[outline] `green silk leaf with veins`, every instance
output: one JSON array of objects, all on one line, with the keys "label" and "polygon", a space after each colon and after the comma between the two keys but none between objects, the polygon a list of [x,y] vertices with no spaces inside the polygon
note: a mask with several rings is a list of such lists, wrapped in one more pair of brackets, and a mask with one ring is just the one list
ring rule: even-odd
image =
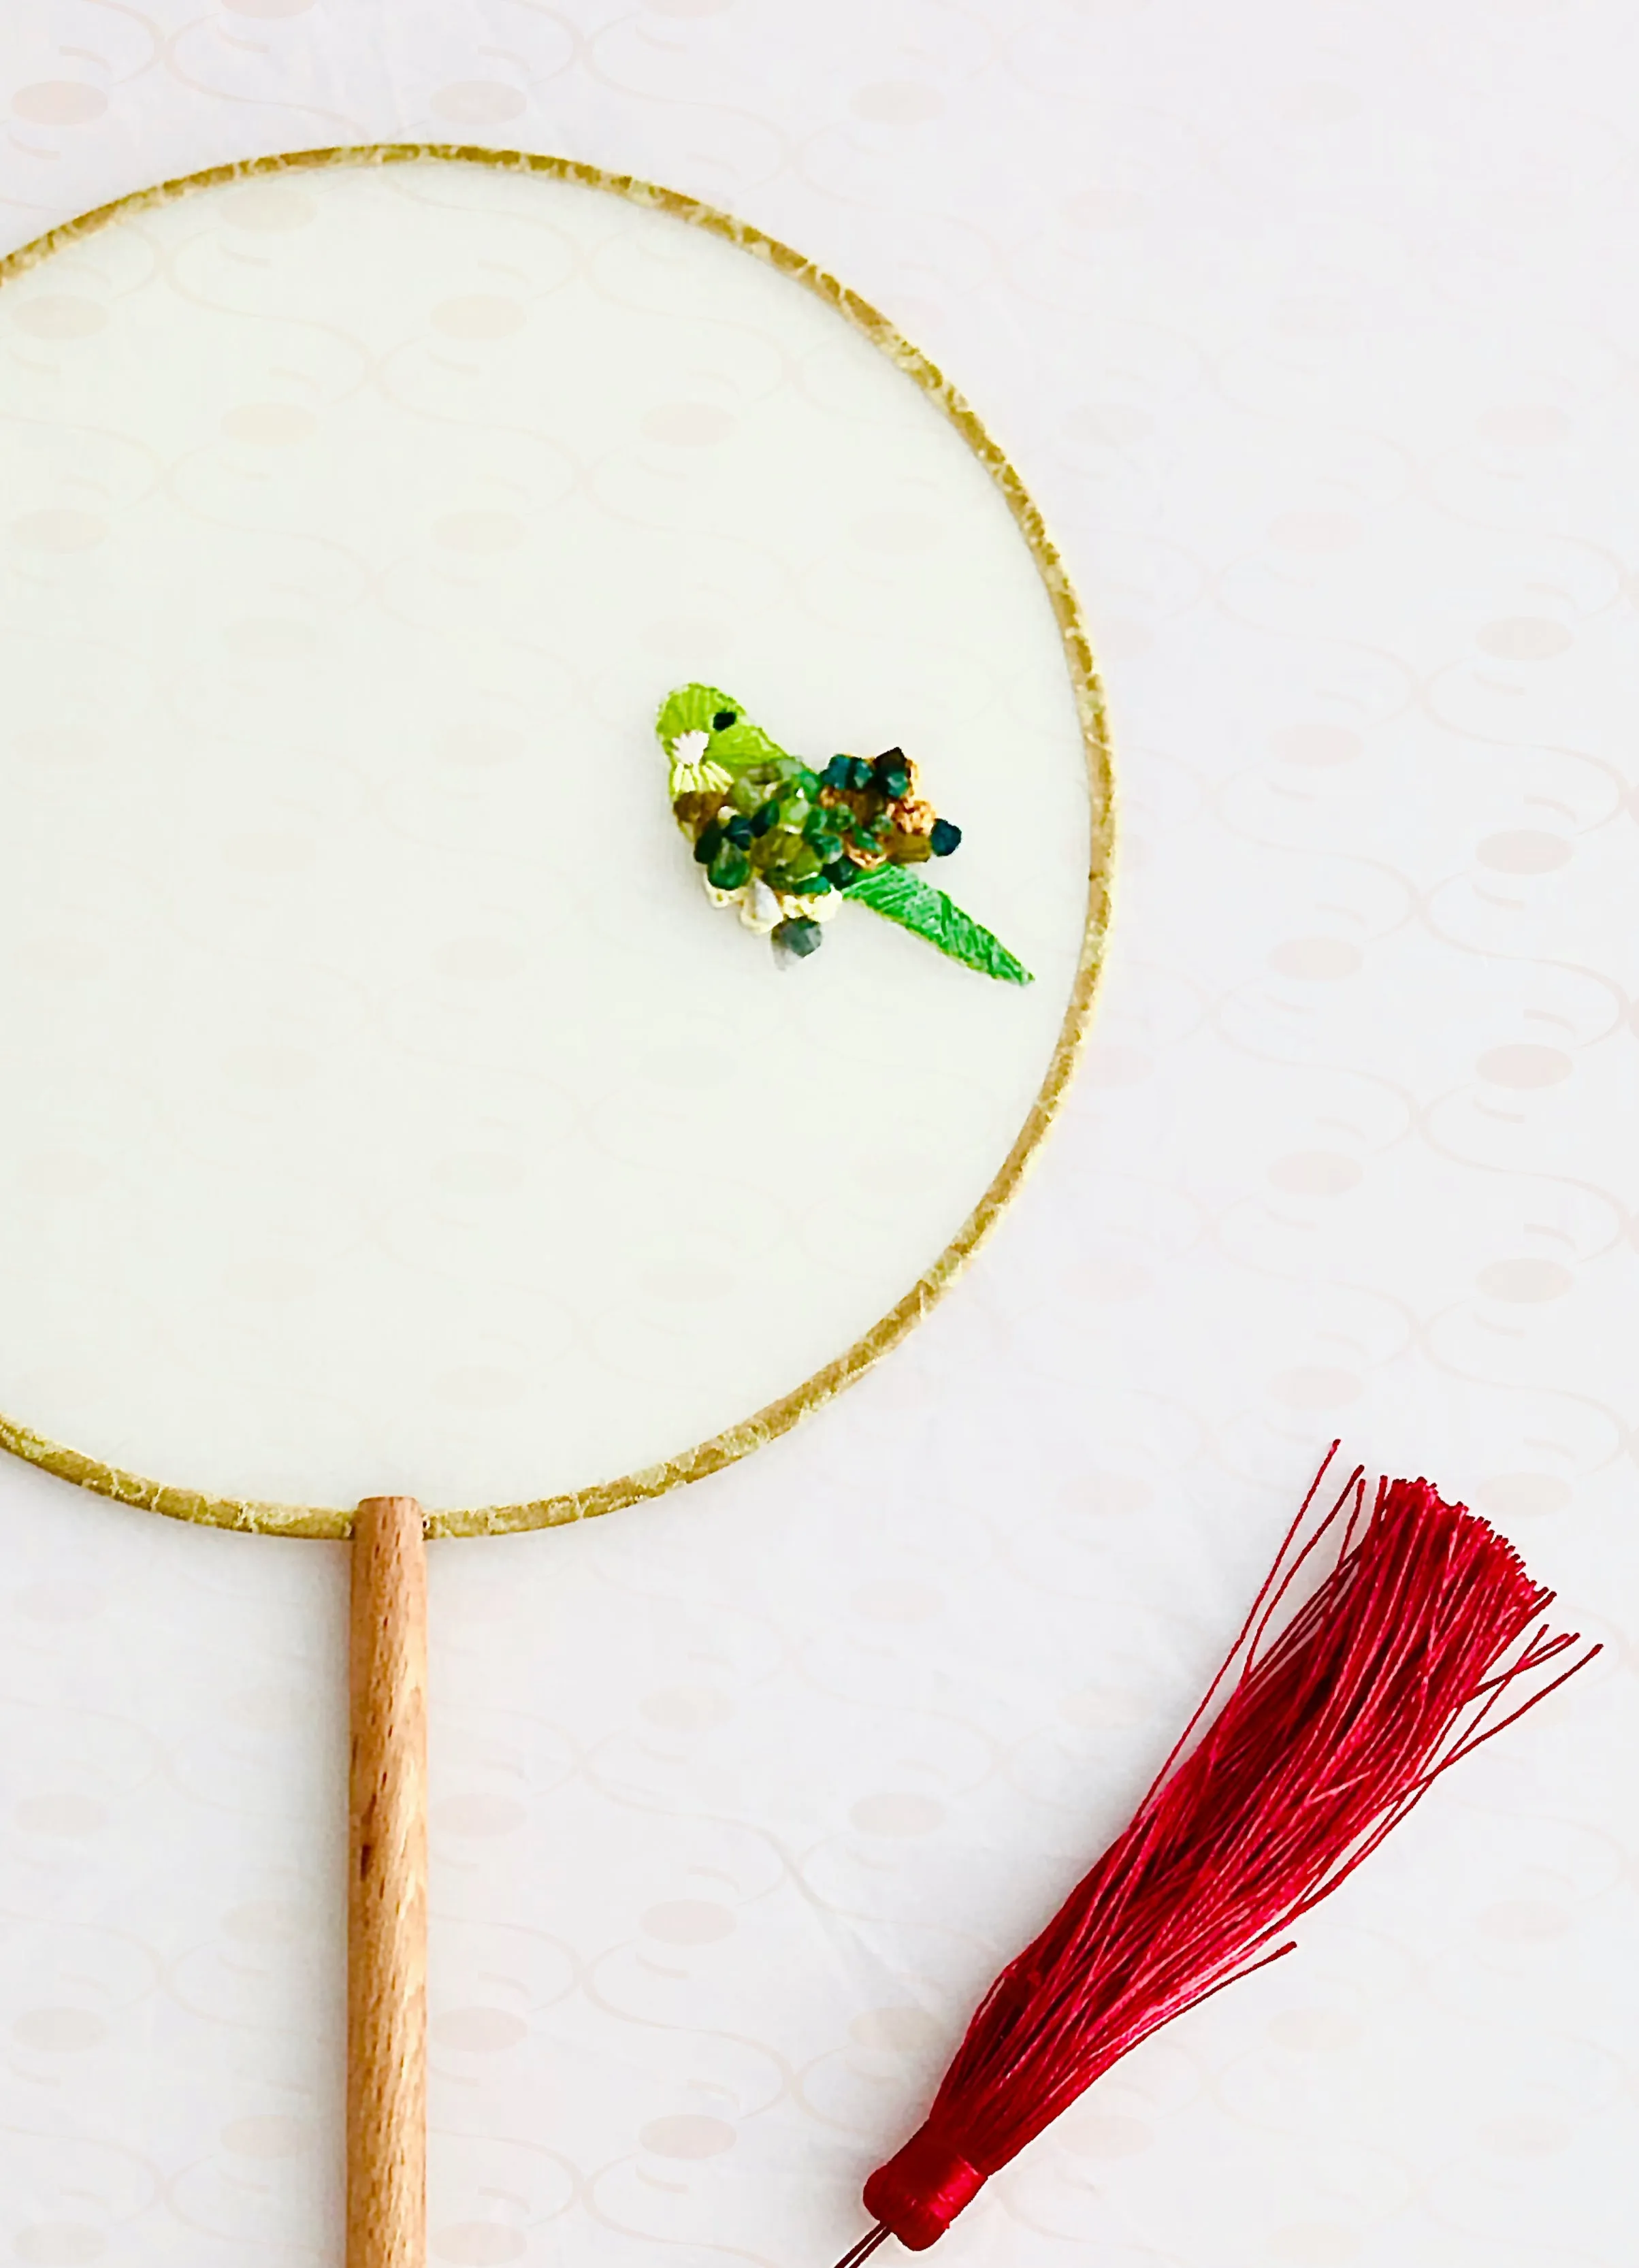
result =
[{"label": "green silk leaf with veins", "polygon": [[[708,735],[707,756],[734,777],[755,766],[792,761],[756,724],[745,716],[737,701],[717,688],[694,682],[670,694],[658,715],[656,731],[668,755],[673,741],[681,734],[699,731]],[[725,713],[732,714],[736,722],[719,732],[713,727],[713,717]]]},{"label": "green silk leaf with veins", "polygon": [[995,935],[959,909],[944,891],[926,882],[911,868],[890,864],[862,874],[844,893],[848,902],[864,902],[876,913],[935,945],[943,954],[994,979],[1020,985],[1033,982],[1032,976]]}]

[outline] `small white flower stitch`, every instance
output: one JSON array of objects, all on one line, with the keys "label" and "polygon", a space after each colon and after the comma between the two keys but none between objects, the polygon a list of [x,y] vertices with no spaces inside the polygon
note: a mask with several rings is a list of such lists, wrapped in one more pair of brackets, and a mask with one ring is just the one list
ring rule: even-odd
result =
[{"label": "small white flower stitch", "polygon": [[728,788],[731,776],[722,766],[706,759],[711,736],[705,730],[696,729],[678,733],[669,747],[669,791],[674,800],[680,795]]}]

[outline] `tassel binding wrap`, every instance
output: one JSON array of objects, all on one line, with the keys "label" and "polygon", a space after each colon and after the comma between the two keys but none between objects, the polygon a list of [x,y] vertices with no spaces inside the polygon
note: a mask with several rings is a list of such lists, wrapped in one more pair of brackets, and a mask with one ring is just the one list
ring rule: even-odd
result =
[{"label": "tassel binding wrap", "polygon": [[[1331,1460],[1329,1454],[1224,1667],[1133,1818],[1035,1940],[1000,1975],[978,2008],[921,2130],[866,2183],[864,2203],[878,2226],[848,2257],[860,2259],[891,2233],[912,2250],[930,2246],[984,2184],[1114,2063],[1154,2031],[1217,1991],[1294,1948],[1271,1941],[1342,1881],[1450,1767],[1554,1691],[1599,1648],[1545,1681],[1540,1673],[1579,1642],[1576,1634],[1550,1635],[1540,1618],[1554,1595],[1531,1581],[1516,1550],[1481,1519],[1443,1501],[1427,1481],[1380,1482],[1369,1515],[1360,1469],[1305,1541],[1302,1534]],[[1328,1535],[1336,1538],[1334,1562],[1295,1612],[1288,1604]]]}]

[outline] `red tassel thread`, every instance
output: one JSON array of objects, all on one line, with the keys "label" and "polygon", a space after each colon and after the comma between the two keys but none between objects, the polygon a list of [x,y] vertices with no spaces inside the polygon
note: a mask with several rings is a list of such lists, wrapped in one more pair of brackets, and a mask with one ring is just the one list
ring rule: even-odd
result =
[{"label": "red tassel thread", "polygon": [[[1337,1447],[1334,1443],[1224,1666],[1124,1833],[1106,1852],[1038,1938],[1000,1975],[980,2006],[920,2131],[865,2183],[864,2203],[878,2225],[847,2257],[860,2262],[891,2233],[912,2250],[930,2246],[983,2185],[1117,2060],[1158,2029],[1231,1983],[1295,1948],[1269,1941],[1336,1888],[1420,1800],[1438,1776],[1552,1692],[1599,1651],[1597,1646],[1499,1719],[1501,1697],[1579,1642],[1537,1623],[1554,1594],[1531,1582],[1517,1551],[1484,1521],[1442,1500],[1427,1481],[1381,1483],[1369,1519],[1360,1468],[1306,1543],[1297,1540]],[[1334,1565],[1275,1636],[1269,1628],[1306,1564],[1347,1509]],[[1188,1746],[1231,1675],[1235,1680],[1210,1727]]]}]

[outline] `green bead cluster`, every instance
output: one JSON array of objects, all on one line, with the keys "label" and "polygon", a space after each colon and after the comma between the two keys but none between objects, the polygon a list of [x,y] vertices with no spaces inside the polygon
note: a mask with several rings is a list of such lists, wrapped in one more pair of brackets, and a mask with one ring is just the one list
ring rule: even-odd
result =
[{"label": "green bead cluster", "polygon": [[[721,808],[700,830],[693,853],[715,889],[735,892],[755,875],[778,895],[812,898],[846,889],[865,870],[860,858],[878,865],[893,822],[883,812],[867,817],[840,799],[821,800],[823,788],[840,784],[830,776],[842,765],[852,766],[860,760],[835,758],[824,777],[794,762],[753,766],[737,776]],[[871,781],[871,766],[860,762],[862,789]]]},{"label": "green bead cluster", "polygon": [[917,766],[896,746],[869,760],[839,754],[816,770],[782,748],[721,688],[694,681],[673,689],[660,704],[655,731],[667,761],[671,806],[715,895],[739,905],[746,926],[768,934],[776,960],[804,960],[818,950],[841,893],[933,945],[948,957],[1002,982],[1027,983],[1030,975],[1000,941],[920,875],[924,862],[948,858],[961,844],[962,829],[937,814],[917,790]]}]

